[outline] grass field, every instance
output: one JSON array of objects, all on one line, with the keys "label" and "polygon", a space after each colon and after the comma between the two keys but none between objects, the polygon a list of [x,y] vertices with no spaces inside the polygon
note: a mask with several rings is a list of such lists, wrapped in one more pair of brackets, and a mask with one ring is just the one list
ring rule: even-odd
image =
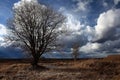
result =
[{"label": "grass field", "polygon": [[76,61],[70,60],[58,60],[54,59],[48,60],[50,59],[44,60],[40,60],[39,65],[46,67],[45,69],[41,69],[35,70],[32,69],[30,64],[28,63],[31,61],[26,59],[22,60],[0,60],[0,80],[120,80],[120,56],[116,55],[118,56],[108,56],[107,58],[99,59],[81,59]]}]

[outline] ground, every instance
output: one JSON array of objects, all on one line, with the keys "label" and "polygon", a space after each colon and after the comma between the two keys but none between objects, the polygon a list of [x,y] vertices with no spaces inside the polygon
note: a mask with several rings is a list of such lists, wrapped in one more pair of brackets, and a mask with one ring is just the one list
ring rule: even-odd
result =
[{"label": "ground", "polygon": [[39,64],[47,68],[43,68],[35,70],[32,69],[30,63],[29,65],[29,61],[23,60],[10,60],[0,60],[0,80],[120,80],[120,56],[109,56],[109,57],[101,59],[82,59],[74,61],[75,60],[54,60],[56,59],[48,60],[40,60]]}]

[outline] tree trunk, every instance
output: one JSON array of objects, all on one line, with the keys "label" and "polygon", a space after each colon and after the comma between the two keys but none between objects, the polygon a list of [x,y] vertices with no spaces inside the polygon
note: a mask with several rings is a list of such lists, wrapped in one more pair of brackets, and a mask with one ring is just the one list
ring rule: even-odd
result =
[{"label": "tree trunk", "polygon": [[34,56],[32,62],[32,66],[34,69],[38,67],[39,57],[40,56]]}]

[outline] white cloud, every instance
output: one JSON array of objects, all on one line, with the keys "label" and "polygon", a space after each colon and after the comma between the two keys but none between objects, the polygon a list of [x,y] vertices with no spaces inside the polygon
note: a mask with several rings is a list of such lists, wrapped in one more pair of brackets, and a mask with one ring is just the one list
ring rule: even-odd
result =
[{"label": "white cloud", "polygon": [[7,35],[7,31],[6,27],[2,24],[0,24],[0,46],[3,46],[5,44],[4,40],[4,36]]},{"label": "white cloud", "polygon": [[114,31],[118,29],[116,28],[120,28],[120,21],[119,23],[120,19],[120,9],[112,9],[110,10],[109,10],[106,12],[101,13],[97,21],[97,26],[96,24],[95,29],[97,36],[98,39],[106,37],[107,38],[108,38],[115,35],[116,32]]},{"label": "white cloud", "polygon": [[1,36],[0,38],[0,42],[3,42],[4,40]]},{"label": "white cloud", "polygon": [[[119,46],[120,42],[120,21],[119,23],[120,19],[120,9],[113,9],[109,10],[106,12],[101,13],[99,17],[98,16],[97,24],[94,28],[92,27],[88,27],[88,30],[86,27],[86,31],[89,32],[90,35],[89,36],[93,37],[90,39],[94,41],[95,39],[96,41],[96,43],[93,43],[87,42],[87,44],[81,47],[80,50],[81,51],[85,53],[89,53],[91,56],[93,52],[93,56],[94,54],[94,53],[99,56],[100,55],[104,56],[115,53],[119,50],[117,49],[120,49],[120,44]],[[103,42],[97,43],[99,39],[103,40]],[[102,53],[104,54],[100,54],[100,52]]]},{"label": "white cloud", "polygon": [[85,11],[88,3],[86,2],[80,2],[76,5],[78,6],[77,11]]},{"label": "white cloud", "polygon": [[114,4],[117,5],[120,1],[120,0],[114,0]]},{"label": "white cloud", "polygon": [[86,34],[84,35],[88,34],[86,35],[91,35],[92,34],[93,36],[94,32],[95,32],[93,27],[87,26],[84,24],[83,24],[78,20],[74,17],[74,15],[66,13],[66,15],[65,15],[67,18],[66,25],[63,27],[68,28],[66,29],[72,33],[70,34],[75,34],[82,35],[85,31]]},{"label": "white cloud", "polygon": [[92,54],[96,53],[100,53],[97,55],[104,53],[108,54],[107,55],[115,53],[113,54],[115,54],[119,52],[120,52],[120,44],[119,46],[120,42],[120,39],[113,41],[107,41],[103,43],[99,43],[95,42],[97,43],[92,43],[88,42],[87,44],[83,46],[79,49],[80,51],[88,54],[91,54],[94,53]]},{"label": "white cloud", "polygon": [[103,0],[103,5],[104,7],[108,7],[108,3],[104,1]]},{"label": "white cloud", "polygon": [[7,34],[6,27],[4,25],[0,24],[0,36],[6,35]]},{"label": "white cloud", "polygon": [[87,43],[87,44],[81,47],[80,50],[81,51],[85,53],[92,53],[98,50],[99,50],[99,49],[101,46],[101,44],[97,43]]},{"label": "white cloud", "polygon": [[26,4],[27,3],[37,3],[39,1],[35,0],[22,0],[20,1],[16,2],[18,3],[14,3],[14,7],[12,8],[18,8]]},{"label": "white cloud", "polygon": [[82,11],[88,11],[88,7],[89,3],[93,0],[83,0],[85,1],[81,0],[76,0],[77,2],[76,6],[78,7],[75,9],[75,12]]},{"label": "white cloud", "polygon": [[85,44],[89,41],[91,41],[94,36],[94,31],[95,33],[94,29],[95,30],[93,27],[87,26],[83,24],[81,24],[81,22],[74,17],[74,15],[66,13],[67,20],[65,25],[63,27],[65,28],[62,28],[67,30],[67,33],[61,36],[60,37],[60,42],[61,42],[65,45],[70,46],[68,47],[72,46],[72,44],[76,43],[80,44],[80,46],[86,45]]},{"label": "white cloud", "polygon": [[79,20],[78,22],[78,20],[74,18],[74,16],[70,14],[66,14],[67,20],[66,24],[68,29],[72,31],[77,31],[81,29],[84,25],[81,24]]}]

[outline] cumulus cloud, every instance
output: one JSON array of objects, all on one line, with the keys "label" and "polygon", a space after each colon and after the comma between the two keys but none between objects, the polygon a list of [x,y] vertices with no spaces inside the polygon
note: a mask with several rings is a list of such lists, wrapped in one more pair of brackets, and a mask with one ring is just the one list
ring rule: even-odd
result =
[{"label": "cumulus cloud", "polygon": [[101,13],[97,21],[97,25],[95,26],[96,36],[97,34],[96,41],[97,39],[99,43],[99,40],[101,42],[105,42],[107,40],[114,40],[118,38],[119,36],[120,38],[120,32],[119,34],[120,30],[120,21],[119,23],[120,19],[120,14],[119,16],[120,12],[120,9],[113,9],[109,10],[106,12]]},{"label": "cumulus cloud", "polygon": [[91,41],[94,41],[94,43],[91,43],[89,42],[85,45],[80,48],[80,51],[86,53],[88,53],[88,55],[92,55],[96,54],[97,57],[97,55],[100,56],[105,56],[111,54],[115,54],[120,52],[120,44],[119,46],[120,42],[120,21],[119,23],[120,19],[120,9],[113,9],[109,10],[100,14],[99,18],[98,16],[97,25],[92,29],[94,29],[93,32],[94,33],[96,34],[90,34],[94,36],[93,37]]},{"label": "cumulus cloud", "polygon": [[79,49],[80,51],[81,52],[82,52],[89,55],[93,55],[94,57],[94,55],[98,56],[102,55],[103,57],[111,54],[119,54],[120,50],[120,44],[119,46],[120,42],[120,39],[113,41],[107,41],[103,43],[99,43],[95,42],[97,43],[92,43],[88,42],[87,44],[83,46]]},{"label": "cumulus cloud", "polygon": [[98,51],[101,46],[101,44],[99,43],[89,43],[91,42],[88,43],[80,48],[80,52],[81,51],[85,53],[92,53]]},{"label": "cumulus cloud", "polygon": [[70,14],[66,14],[67,20],[65,26],[62,27],[66,28],[67,32],[68,33],[61,35],[63,36],[59,36],[61,37],[59,38],[61,43],[63,43],[66,47],[71,48],[73,44],[77,44],[75,43],[79,44],[80,47],[84,45],[89,41],[93,39],[91,38],[94,37],[94,32],[95,32],[93,27],[87,26],[83,24],[79,23],[81,22],[75,18],[74,15]]},{"label": "cumulus cloud", "polygon": [[100,43],[96,43],[98,42],[94,43],[88,42],[87,44],[81,47],[80,47],[79,51],[82,56],[83,54],[85,58],[86,57],[89,58],[87,57],[94,58],[99,58],[104,57],[108,55],[110,55],[104,51],[103,51],[100,49],[104,46]]},{"label": "cumulus cloud", "polygon": [[84,27],[85,26],[81,24],[80,21],[76,20],[73,16],[74,15],[68,14],[66,14],[67,20],[66,24],[68,29],[71,31],[77,31]]}]

